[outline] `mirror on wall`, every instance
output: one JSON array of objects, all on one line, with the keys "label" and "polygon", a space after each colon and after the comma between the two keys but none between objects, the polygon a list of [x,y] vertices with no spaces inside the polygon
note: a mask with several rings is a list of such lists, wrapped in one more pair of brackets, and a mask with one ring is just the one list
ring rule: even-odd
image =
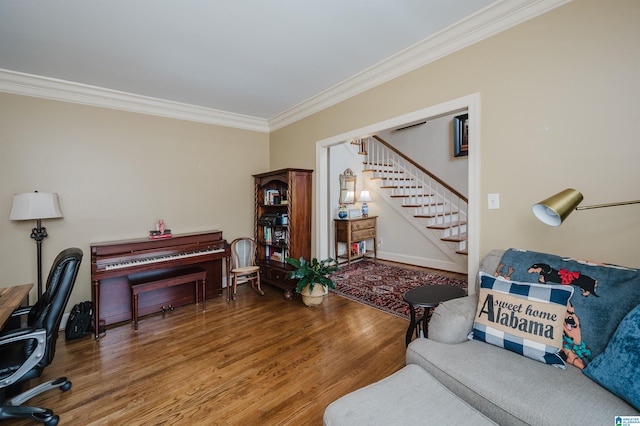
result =
[{"label": "mirror on wall", "polygon": [[356,191],[356,177],[353,172],[349,167],[340,176],[340,189],[339,204],[352,204],[356,201],[355,197]]}]

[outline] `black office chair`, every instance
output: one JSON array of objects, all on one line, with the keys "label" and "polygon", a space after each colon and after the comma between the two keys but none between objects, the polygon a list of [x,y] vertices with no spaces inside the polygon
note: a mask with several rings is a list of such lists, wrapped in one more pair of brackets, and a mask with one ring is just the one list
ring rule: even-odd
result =
[{"label": "black office chair", "polygon": [[55,260],[48,277],[46,290],[34,305],[28,308],[17,310],[13,315],[27,315],[26,327],[3,331],[0,335],[0,420],[11,418],[27,418],[41,422],[48,426],[56,426],[59,418],[51,409],[22,406],[25,401],[49,389],[60,388],[63,392],[71,388],[71,382],[64,377],[41,384],[18,395],[12,395],[19,390],[24,381],[39,377],[45,367],[53,361],[58,334],[64,312],[74,285],[83,255],[79,248],[70,248],[61,252]]}]

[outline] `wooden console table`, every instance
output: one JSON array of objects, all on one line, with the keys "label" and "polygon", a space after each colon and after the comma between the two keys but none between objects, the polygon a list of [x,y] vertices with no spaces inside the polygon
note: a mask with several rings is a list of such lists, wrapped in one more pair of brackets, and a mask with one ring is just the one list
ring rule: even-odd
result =
[{"label": "wooden console table", "polygon": [[[353,259],[363,258],[372,254],[374,261],[377,260],[377,231],[376,216],[369,216],[369,217],[346,219],[334,219],[335,231],[335,249],[336,261],[340,258],[346,258],[349,265]],[[373,239],[373,250],[356,250],[353,248],[363,246],[369,239]],[[346,243],[347,249],[346,254],[338,255],[338,243]]]}]

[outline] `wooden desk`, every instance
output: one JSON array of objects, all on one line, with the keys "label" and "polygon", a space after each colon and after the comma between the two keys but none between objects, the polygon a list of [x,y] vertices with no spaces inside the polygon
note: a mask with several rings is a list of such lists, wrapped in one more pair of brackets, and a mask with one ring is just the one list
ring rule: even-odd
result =
[{"label": "wooden desk", "polygon": [[19,307],[27,296],[28,296],[29,292],[33,286],[33,284],[25,284],[16,286],[4,288],[0,288],[0,328],[4,327],[5,324],[15,309]]},{"label": "wooden desk", "polygon": [[[340,258],[346,258],[349,265],[352,259],[361,258],[373,254],[374,261],[377,260],[377,233],[376,216],[368,216],[370,217],[347,219],[334,219],[335,229],[335,251],[336,261]],[[364,244],[369,239],[373,239],[373,250],[362,250],[360,243]],[[338,255],[338,242],[346,243],[346,254],[342,255]]]}]

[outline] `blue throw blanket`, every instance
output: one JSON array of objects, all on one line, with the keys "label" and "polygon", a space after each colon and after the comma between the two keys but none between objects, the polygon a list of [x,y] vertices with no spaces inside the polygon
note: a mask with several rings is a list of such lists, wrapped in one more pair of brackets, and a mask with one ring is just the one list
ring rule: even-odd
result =
[{"label": "blue throw blanket", "polygon": [[569,364],[583,368],[595,357],[603,351],[624,316],[640,303],[640,270],[631,268],[548,254],[515,249],[509,249],[503,256],[499,265],[494,274],[513,281],[570,285],[574,287],[574,292],[567,310],[564,327],[564,355]]}]

